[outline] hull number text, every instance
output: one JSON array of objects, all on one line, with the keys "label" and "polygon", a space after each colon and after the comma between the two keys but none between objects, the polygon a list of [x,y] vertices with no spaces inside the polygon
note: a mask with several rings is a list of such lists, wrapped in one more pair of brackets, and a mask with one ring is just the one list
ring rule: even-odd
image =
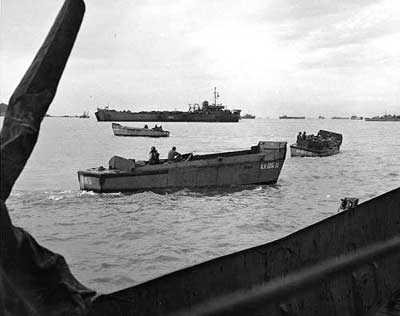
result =
[{"label": "hull number text", "polygon": [[264,170],[262,169],[272,169],[279,168],[279,162],[269,162],[267,163],[261,163],[260,168],[260,169]]}]

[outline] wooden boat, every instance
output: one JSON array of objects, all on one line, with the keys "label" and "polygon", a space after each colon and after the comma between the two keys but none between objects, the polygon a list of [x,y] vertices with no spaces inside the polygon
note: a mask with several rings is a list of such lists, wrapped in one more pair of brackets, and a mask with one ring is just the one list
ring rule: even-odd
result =
[{"label": "wooden boat", "polygon": [[307,140],[300,140],[298,139],[296,143],[290,146],[291,156],[294,157],[298,156],[301,157],[321,157],[330,156],[339,153],[340,147],[342,143],[342,135],[338,133],[331,132],[323,130],[320,130],[316,136],[307,136]]},{"label": "wooden boat", "polygon": [[338,315],[344,316],[361,315],[368,316],[399,315],[400,285],[400,188],[394,190],[309,226],[281,239],[221,257],[171,273],[135,286],[109,294],[99,296],[93,303],[89,316],[122,315],[263,315],[277,316],[288,315],[306,316],[311,315],[331,316]]},{"label": "wooden boat", "polygon": [[115,123],[112,123],[112,128],[115,136],[126,136],[147,137],[169,137],[170,132],[162,129],[162,127],[146,128],[147,127],[142,128],[123,126],[119,124]]},{"label": "wooden boat", "polygon": [[81,190],[88,190],[96,192],[112,192],[180,188],[211,187],[245,185],[250,184],[271,184],[277,182],[286,154],[286,142],[261,141],[249,150],[236,151],[202,155],[194,155],[189,154],[183,155],[183,161],[171,162],[162,159],[160,164],[151,165],[144,161],[137,161],[114,156],[110,161],[109,169],[99,168],[88,169],[83,171],[77,171]]}]

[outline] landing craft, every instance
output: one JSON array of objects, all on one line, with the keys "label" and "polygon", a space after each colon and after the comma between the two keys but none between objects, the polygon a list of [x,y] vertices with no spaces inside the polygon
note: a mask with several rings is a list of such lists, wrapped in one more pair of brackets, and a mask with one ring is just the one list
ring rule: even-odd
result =
[{"label": "landing craft", "polygon": [[342,134],[337,133],[323,130],[320,130],[316,136],[312,135],[308,135],[303,139],[298,135],[296,143],[290,146],[291,156],[294,157],[324,157],[334,155],[339,153],[340,148],[343,139]]},{"label": "landing craft", "polygon": [[201,155],[184,154],[178,161],[161,160],[158,164],[151,164],[147,161],[137,161],[120,157],[113,157],[110,161],[108,169],[96,168],[78,171],[78,177],[81,190],[92,191],[101,193],[106,192],[138,191],[160,189],[191,188],[234,186],[253,184],[272,184],[277,182],[286,154],[286,142],[261,141],[256,145],[247,150]]}]

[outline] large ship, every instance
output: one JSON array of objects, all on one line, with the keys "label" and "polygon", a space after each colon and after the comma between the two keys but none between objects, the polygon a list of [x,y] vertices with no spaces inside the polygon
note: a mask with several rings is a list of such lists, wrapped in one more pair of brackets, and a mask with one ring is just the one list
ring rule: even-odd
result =
[{"label": "large ship", "polygon": [[95,114],[98,121],[135,121],[152,122],[150,121],[159,122],[238,122],[240,118],[240,114],[241,110],[228,110],[221,104],[217,104],[217,100],[220,96],[214,87],[214,103],[210,105],[208,101],[203,101],[201,108],[197,103],[189,107],[189,111],[150,111],[132,112],[128,110],[124,111],[119,111],[110,109],[107,107],[103,109],[99,109]]},{"label": "large ship", "polygon": [[377,116],[370,118],[365,118],[365,121],[400,121],[400,115],[384,115],[382,116]]}]

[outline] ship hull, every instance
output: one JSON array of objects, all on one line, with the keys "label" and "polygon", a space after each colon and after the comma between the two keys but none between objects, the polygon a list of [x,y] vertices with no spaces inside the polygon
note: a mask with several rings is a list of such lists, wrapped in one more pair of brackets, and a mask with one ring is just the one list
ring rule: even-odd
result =
[{"label": "ship hull", "polygon": [[286,154],[286,142],[260,142],[263,149],[258,152],[244,151],[215,154],[192,157],[195,160],[139,166],[130,171],[111,170],[99,171],[91,169],[77,172],[81,190],[93,191],[98,193],[109,192],[115,192],[171,189],[234,186],[257,184],[271,184],[277,182]]},{"label": "ship hull", "polygon": [[95,114],[98,121],[115,121],[124,122],[128,121],[147,122],[238,122],[240,118],[240,114],[233,113],[229,111],[223,111],[215,113],[195,112],[167,111],[141,112],[119,111],[103,109],[105,110],[98,110]]},{"label": "ship hull", "polygon": [[294,144],[290,146],[291,157],[324,157],[334,155],[339,153],[339,147],[336,147],[323,150],[320,151],[307,149],[308,148],[302,148],[295,145],[297,144]]},{"label": "ship hull", "polygon": [[169,131],[153,129],[145,128],[136,128],[124,126],[122,126],[118,124],[113,123],[112,126],[113,132],[115,136],[119,136],[138,137],[169,137],[170,132]]},{"label": "ship hull", "polygon": [[303,116],[299,117],[291,116],[280,116],[279,119],[305,119],[305,117]]},{"label": "ship hull", "polygon": [[384,118],[365,118],[365,121],[382,122],[400,122],[400,118],[390,118],[392,119]]},{"label": "ship hull", "polygon": [[[289,315],[307,316],[312,315],[340,315],[344,316],[361,315],[399,315],[398,305],[400,285],[400,251],[393,251],[366,259],[359,255],[366,249],[377,249],[373,246],[378,243],[386,243],[399,235],[400,227],[400,188],[361,204],[355,209],[339,213],[278,240],[230,254],[165,275],[129,288],[97,297],[88,316],[113,314],[116,309],[130,315],[266,315],[276,316]],[[351,264],[344,264],[343,256],[353,259]]]}]

